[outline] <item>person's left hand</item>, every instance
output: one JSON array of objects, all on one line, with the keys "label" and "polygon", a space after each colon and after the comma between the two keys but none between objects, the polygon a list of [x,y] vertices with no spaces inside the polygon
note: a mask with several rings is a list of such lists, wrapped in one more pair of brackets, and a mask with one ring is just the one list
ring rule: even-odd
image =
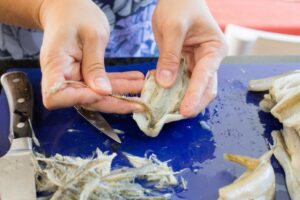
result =
[{"label": "person's left hand", "polygon": [[[43,102],[46,108],[51,109],[70,107],[76,105],[81,105],[88,109],[102,112],[123,114],[128,113],[145,111],[142,105],[111,97],[109,94],[135,94],[140,92],[144,84],[144,76],[141,72],[133,71],[118,73],[106,73],[104,63],[104,52],[109,39],[109,22],[103,11],[91,0],[44,0],[40,8],[40,19],[41,27],[44,31],[43,43],[41,48],[40,59],[42,74],[42,84]],[[71,82],[75,83],[79,81],[88,87],[71,84],[66,84],[56,92],[50,92],[57,83]]]},{"label": "person's left hand", "polygon": [[170,87],[175,83],[182,54],[186,58],[188,69],[192,73],[190,83],[180,108],[180,113],[186,117],[191,117],[195,116],[204,109],[217,94],[217,70],[220,63],[224,57],[227,51],[227,47],[224,41],[223,35],[221,31],[210,13],[204,0],[175,0],[158,0],[157,6],[154,12],[152,20],[152,26],[155,38],[160,52],[160,56],[158,60],[156,78],[158,83],[164,87]]}]

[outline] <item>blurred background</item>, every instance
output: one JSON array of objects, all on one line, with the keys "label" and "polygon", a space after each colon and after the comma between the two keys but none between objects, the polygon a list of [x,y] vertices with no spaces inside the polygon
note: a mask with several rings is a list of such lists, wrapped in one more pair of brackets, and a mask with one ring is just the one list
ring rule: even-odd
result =
[{"label": "blurred background", "polygon": [[225,34],[229,47],[229,55],[233,56],[240,55],[300,55],[300,0],[207,0],[208,5],[214,17]]},{"label": "blurred background", "polygon": [[[215,19],[225,34],[229,47],[229,55],[233,56],[248,55],[299,55],[300,51],[300,0],[207,0],[207,3]],[[107,17],[110,25],[111,31],[110,41],[106,50],[106,58],[125,57],[157,57],[159,54],[152,31],[151,22],[152,15],[157,0],[94,0],[95,3],[103,10]],[[39,51],[42,41],[42,33],[36,30],[25,29],[5,24],[0,24],[0,59],[37,59],[39,55]]]}]

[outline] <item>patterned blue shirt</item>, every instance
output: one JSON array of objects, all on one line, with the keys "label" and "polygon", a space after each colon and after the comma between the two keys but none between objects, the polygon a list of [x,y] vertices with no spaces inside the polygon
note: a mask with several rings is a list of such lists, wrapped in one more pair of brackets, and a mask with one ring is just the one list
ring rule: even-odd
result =
[{"label": "patterned blue shirt", "polygon": [[[151,25],[151,18],[157,0],[93,0],[103,11],[107,17],[110,25],[111,33],[110,38],[106,52],[106,57],[143,57],[158,56],[158,50],[154,41]],[[0,58],[12,58],[16,59],[29,58],[38,58],[43,35],[41,32],[34,30],[21,28],[4,24],[0,24]]]}]

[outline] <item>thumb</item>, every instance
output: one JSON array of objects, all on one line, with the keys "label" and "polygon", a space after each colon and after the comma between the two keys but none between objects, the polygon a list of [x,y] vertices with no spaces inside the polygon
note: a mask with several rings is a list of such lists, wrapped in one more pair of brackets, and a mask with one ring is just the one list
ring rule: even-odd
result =
[{"label": "thumb", "polygon": [[112,90],[112,87],[105,70],[104,63],[104,58],[105,48],[107,43],[106,39],[99,37],[93,37],[84,41],[83,48],[82,71],[83,76],[84,80],[89,87],[94,91],[100,94],[104,95],[111,94]]},{"label": "thumb", "polygon": [[169,28],[167,32],[163,35],[162,40],[162,45],[160,51],[160,55],[158,60],[157,67],[156,79],[159,85],[166,88],[170,87],[175,83],[178,71],[180,65],[181,55],[182,48],[185,37],[185,33],[182,31],[174,32],[173,28]]}]

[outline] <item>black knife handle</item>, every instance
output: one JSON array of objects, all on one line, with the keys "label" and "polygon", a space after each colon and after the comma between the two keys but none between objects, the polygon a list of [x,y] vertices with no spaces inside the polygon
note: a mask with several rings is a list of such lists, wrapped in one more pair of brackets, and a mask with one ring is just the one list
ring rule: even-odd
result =
[{"label": "black knife handle", "polygon": [[30,125],[32,118],[33,98],[33,94],[32,87],[25,73],[21,72],[9,72],[1,75],[1,83],[6,94],[9,106],[10,114],[10,134],[13,134],[13,138],[17,138],[30,137],[32,136],[31,126]]}]

